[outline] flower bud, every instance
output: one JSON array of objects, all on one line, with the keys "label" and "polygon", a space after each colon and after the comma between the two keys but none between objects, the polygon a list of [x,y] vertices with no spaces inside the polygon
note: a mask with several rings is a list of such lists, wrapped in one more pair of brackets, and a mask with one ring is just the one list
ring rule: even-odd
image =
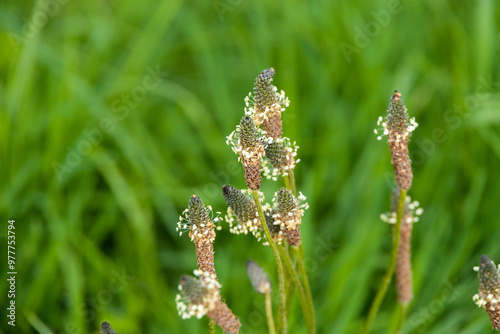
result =
[{"label": "flower bud", "polygon": [[251,260],[248,260],[246,265],[247,273],[254,289],[259,293],[264,294],[268,291],[271,292],[271,282],[268,276],[258,264]]}]

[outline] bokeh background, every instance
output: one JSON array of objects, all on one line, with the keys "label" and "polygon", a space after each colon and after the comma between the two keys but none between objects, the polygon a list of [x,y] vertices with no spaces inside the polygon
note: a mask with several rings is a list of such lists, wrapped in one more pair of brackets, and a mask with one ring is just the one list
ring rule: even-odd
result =
[{"label": "bokeh background", "polygon": [[[1,238],[0,327],[2,333],[97,333],[100,321],[108,320],[118,333],[206,333],[207,319],[180,320],[174,302],[179,277],[196,269],[194,247],[186,235],[179,237],[175,224],[194,192],[217,211],[227,210],[219,189],[226,183],[244,187],[243,172],[225,139],[243,115],[244,99],[261,69],[276,68],[274,84],[285,91],[291,102],[283,116],[285,134],[300,145],[296,176],[298,188],[307,196],[310,207],[303,220],[302,234],[317,316],[318,333],[358,333],[387,264],[391,240],[390,227],[378,218],[389,209],[393,179],[388,146],[373,133],[378,116],[384,115],[393,90],[400,90],[410,113],[420,123],[410,142],[415,177],[409,195],[425,209],[413,232],[414,296],[403,333],[492,333],[487,314],[471,301],[479,283],[473,269],[484,253],[500,263],[499,199],[500,195],[500,84],[499,51],[500,5],[496,0],[455,1],[290,1],[285,3],[241,0],[199,1],[166,0],[142,2],[45,0],[3,3],[0,13],[0,45]],[[245,261],[254,259],[276,278],[272,252],[250,236],[232,236],[224,224],[215,241],[215,263],[225,299],[244,324],[242,333],[266,333],[262,296],[252,290],[245,271]],[[17,321],[15,329],[7,325],[6,245],[7,219],[16,219]],[[397,321],[396,296],[392,284],[371,332],[392,333]],[[290,318],[291,333],[305,333],[300,307],[295,299]],[[263,190],[269,199],[281,183],[265,181]]]}]

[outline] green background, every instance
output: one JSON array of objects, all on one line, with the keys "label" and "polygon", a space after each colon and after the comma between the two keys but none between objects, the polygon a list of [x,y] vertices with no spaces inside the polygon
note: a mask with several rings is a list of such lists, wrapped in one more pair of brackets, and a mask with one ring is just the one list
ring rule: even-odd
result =
[{"label": "green background", "polygon": [[[207,319],[180,320],[174,302],[179,277],[196,269],[194,247],[185,234],[180,238],[175,229],[178,218],[194,192],[217,211],[227,210],[219,188],[226,183],[244,187],[243,172],[225,139],[243,115],[244,99],[261,69],[275,67],[275,86],[284,90],[292,103],[283,115],[285,135],[298,143],[297,187],[307,196],[310,207],[303,218],[302,233],[317,317],[318,333],[358,333],[387,264],[391,240],[390,228],[378,216],[389,210],[393,176],[388,146],[373,133],[378,115],[384,115],[392,92],[399,89],[411,115],[420,123],[410,143],[415,178],[408,194],[425,209],[413,233],[414,298],[403,333],[492,333],[487,314],[471,302],[479,284],[473,269],[483,253],[500,262],[499,240],[500,156],[500,84],[499,51],[500,4],[495,0],[482,0],[459,3],[448,1],[365,2],[357,1],[274,2],[239,0],[205,1],[162,0],[137,2],[47,0],[33,3],[27,1],[5,4],[0,13],[0,86],[1,272],[6,273],[7,219],[16,219],[16,287],[17,323],[15,330],[6,323],[7,288],[5,273],[0,281],[0,327],[2,333],[96,333],[101,320],[108,320],[118,333],[206,333]],[[255,259],[277,280],[271,249],[259,245],[252,236],[231,236],[225,223],[215,242],[215,264],[225,300],[244,325],[241,333],[264,333],[263,297],[252,290],[245,271],[246,259]],[[392,284],[371,332],[392,333],[397,321],[396,296]],[[295,299],[290,318],[291,333],[305,333],[300,307]],[[269,199],[282,182],[266,181],[262,188]],[[153,69],[161,72],[156,82],[147,77]]]}]

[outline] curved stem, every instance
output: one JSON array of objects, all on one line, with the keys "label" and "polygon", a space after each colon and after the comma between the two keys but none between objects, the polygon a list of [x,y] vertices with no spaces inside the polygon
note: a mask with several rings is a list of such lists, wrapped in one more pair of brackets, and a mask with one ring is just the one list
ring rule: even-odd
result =
[{"label": "curved stem", "polygon": [[278,248],[271,236],[267,226],[261,203],[260,204],[258,193],[256,190],[252,190],[253,198],[258,211],[259,216],[264,232],[266,240],[271,248],[273,252],[276,261],[278,273],[279,288],[280,302],[279,306],[282,311],[280,319],[281,323],[281,333],[287,333],[287,324],[286,299],[285,277],[284,272],[283,263],[282,263]]},{"label": "curved stem", "polygon": [[393,234],[393,243],[391,251],[391,255],[390,259],[389,266],[380,286],[376,296],[372,304],[362,333],[369,334],[370,328],[377,313],[379,309],[393,276],[395,270],[396,264],[397,255],[399,247],[400,235],[402,218],[404,211],[404,207],[406,195],[407,190],[400,189],[399,201],[398,202],[397,218]]},{"label": "curved stem", "polygon": [[316,325],[315,321],[315,317],[314,306],[308,278],[305,267],[303,259],[303,247],[301,243],[298,247],[292,247],[295,253],[297,260],[297,262],[302,279],[306,295],[309,308],[309,314],[311,325],[311,333],[315,332]]},{"label": "curved stem", "polygon": [[275,324],[274,323],[272,307],[271,296],[271,291],[272,290],[268,289],[265,292],[265,303],[266,313],[269,331],[270,334],[276,334]]},{"label": "curved stem", "polygon": [[400,303],[401,309],[400,315],[397,328],[395,332],[395,334],[396,334],[400,333],[404,322],[405,314],[406,316],[406,311],[408,307],[408,301],[407,303],[401,304]]}]

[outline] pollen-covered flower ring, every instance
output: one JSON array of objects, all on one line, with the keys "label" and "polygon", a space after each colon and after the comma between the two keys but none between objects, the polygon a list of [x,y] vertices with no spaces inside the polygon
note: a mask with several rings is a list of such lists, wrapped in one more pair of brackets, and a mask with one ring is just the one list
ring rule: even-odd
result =
[{"label": "pollen-covered flower ring", "polygon": [[228,206],[228,212],[226,216],[226,220],[230,226],[230,232],[236,234],[243,234],[252,233],[260,241],[261,235],[261,224],[256,205],[252,199],[247,195],[248,191],[244,190],[240,190],[230,185],[226,185],[222,187],[223,196]]},{"label": "pollen-covered flower ring", "polygon": [[304,210],[308,208],[308,204],[305,201],[305,197],[300,193],[298,200],[286,187],[281,187],[275,194],[273,201],[275,204],[275,208],[276,213],[273,217],[275,221],[274,224],[279,225],[283,233],[288,244],[295,246],[299,246],[301,242],[300,227],[302,217],[304,213]]},{"label": "pollen-covered flower ring", "polygon": [[[263,162],[264,176],[269,179],[277,180],[278,175],[287,176],[295,167],[295,165],[301,160],[296,158],[298,147],[295,142],[291,143],[289,139],[285,137],[276,139],[271,137],[267,137],[264,142],[265,158],[264,156]],[[268,161],[273,166],[272,170],[266,167]]]}]

